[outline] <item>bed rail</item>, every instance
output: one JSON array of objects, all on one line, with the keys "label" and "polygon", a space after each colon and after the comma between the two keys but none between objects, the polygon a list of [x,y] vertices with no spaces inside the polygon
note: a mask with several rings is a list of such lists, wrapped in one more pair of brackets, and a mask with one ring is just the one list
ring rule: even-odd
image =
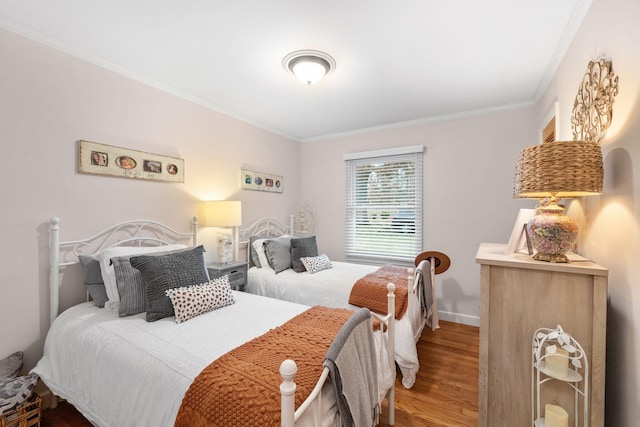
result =
[{"label": "bed rail", "polygon": [[49,266],[50,304],[50,324],[54,321],[59,312],[60,268],[77,263],[79,254],[88,253],[95,253],[114,246],[147,246],[183,243],[197,247],[198,220],[194,215],[192,219],[192,231],[188,233],[177,231],[158,222],[147,220],[134,220],[122,222],[107,228],[100,232],[85,239],[60,242],[59,234],[60,230],[60,220],[56,217],[50,218],[49,235],[50,259]]},{"label": "bed rail", "polygon": [[[295,408],[295,397],[296,385],[294,381],[295,374],[297,373],[297,367],[294,361],[290,359],[285,359],[280,366],[280,374],[283,380],[280,386],[281,396],[281,427],[294,427],[296,422],[320,395],[323,386],[328,378],[329,370],[325,367],[316,385],[310,394],[297,410]],[[391,370],[394,380],[390,388],[386,394],[388,405],[388,425],[394,425],[395,421],[395,392],[394,388],[395,380],[395,320],[394,316],[395,308],[395,286],[392,282],[387,285],[387,316],[382,316],[373,312],[370,313],[387,327],[387,354]],[[319,415],[323,411],[317,411]],[[315,425],[319,425],[318,419]]]}]

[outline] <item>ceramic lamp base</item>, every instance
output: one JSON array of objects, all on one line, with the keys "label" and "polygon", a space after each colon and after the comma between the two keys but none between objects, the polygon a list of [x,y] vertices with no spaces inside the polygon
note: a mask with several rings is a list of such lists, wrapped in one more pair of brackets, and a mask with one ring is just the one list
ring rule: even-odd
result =
[{"label": "ceramic lamp base", "polygon": [[545,254],[538,252],[533,257],[534,260],[549,262],[556,263],[567,263],[570,261],[569,260],[565,254]]},{"label": "ceramic lamp base", "polygon": [[555,263],[568,263],[567,252],[572,249],[578,234],[578,227],[576,222],[571,217],[564,215],[564,209],[552,202],[552,205],[541,208],[542,213],[533,218],[527,225],[527,231],[533,246],[537,252],[533,258],[536,260]]},{"label": "ceramic lamp base", "polygon": [[234,256],[232,243],[233,245],[232,233],[230,229],[219,229],[217,236],[217,262],[222,264],[227,263],[233,261]]}]

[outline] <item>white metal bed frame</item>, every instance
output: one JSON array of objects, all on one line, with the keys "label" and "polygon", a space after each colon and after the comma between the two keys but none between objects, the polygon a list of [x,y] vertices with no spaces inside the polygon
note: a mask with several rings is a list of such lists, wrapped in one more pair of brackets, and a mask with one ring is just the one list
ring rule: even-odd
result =
[{"label": "white metal bed frame", "polygon": [[[53,323],[59,313],[60,269],[79,262],[78,257],[84,253],[91,254],[114,246],[136,246],[165,245],[183,242],[197,246],[198,220],[194,215],[192,222],[192,231],[187,233],[177,231],[158,222],[146,220],[131,220],[114,225],[86,239],[60,242],[60,220],[56,217],[50,218],[49,235],[50,258],[49,275],[50,297],[50,322]],[[296,386],[294,378],[298,368],[293,360],[287,359],[282,362],[279,371],[283,381],[280,386],[281,396],[281,427],[293,427],[297,421],[319,395],[328,377],[328,368],[324,368],[315,388],[296,411],[295,406],[295,396]],[[382,324],[386,325],[388,333],[387,353],[394,380],[386,395],[388,403],[388,425],[395,425],[395,394],[394,390],[395,378],[394,348],[395,332],[395,320],[393,315],[395,308],[395,286],[390,282],[387,287],[388,313],[385,317],[371,312]],[[279,235],[293,229],[293,215],[288,229],[272,217],[273,224],[268,228]],[[53,407],[58,401],[52,396]]]},{"label": "white metal bed frame", "polygon": [[245,229],[239,229],[239,237],[238,246],[246,248],[246,260],[249,261],[250,255],[250,238],[253,236],[278,237],[287,234],[296,237],[294,234],[294,215],[290,215],[289,220],[289,224],[285,225],[274,217],[265,217],[257,220]]}]

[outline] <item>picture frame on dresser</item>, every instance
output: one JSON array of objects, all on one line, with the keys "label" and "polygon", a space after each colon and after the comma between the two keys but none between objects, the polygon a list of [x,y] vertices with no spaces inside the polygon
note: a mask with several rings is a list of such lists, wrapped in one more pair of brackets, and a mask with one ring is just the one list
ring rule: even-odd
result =
[{"label": "picture frame on dresser", "polygon": [[507,246],[505,253],[507,255],[519,252],[526,247],[528,254],[533,256],[533,250],[526,228],[527,224],[536,214],[536,209],[520,209],[513,227]]}]

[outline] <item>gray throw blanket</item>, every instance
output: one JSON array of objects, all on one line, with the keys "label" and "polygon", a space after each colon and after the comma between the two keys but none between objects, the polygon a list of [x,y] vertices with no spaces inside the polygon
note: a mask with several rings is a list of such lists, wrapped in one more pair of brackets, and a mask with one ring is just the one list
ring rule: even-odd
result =
[{"label": "gray throw blanket", "polygon": [[427,325],[433,330],[439,328],[439,324],[434,287],[431,276],[430,263],[427,259],[420,262],[415,271],[414,288],[420,301],[421,308],[427,319]]},{"label": "gray throw blanket", "polygon": [[324,364],[329,370],[329,377],[334,387],[342,427],[363,426],[373,426],[377,424],[380,411],[380,406],[378,400],[378,374],[370,310],[363,308],[356,311],[343,326],[328,351]]}]

